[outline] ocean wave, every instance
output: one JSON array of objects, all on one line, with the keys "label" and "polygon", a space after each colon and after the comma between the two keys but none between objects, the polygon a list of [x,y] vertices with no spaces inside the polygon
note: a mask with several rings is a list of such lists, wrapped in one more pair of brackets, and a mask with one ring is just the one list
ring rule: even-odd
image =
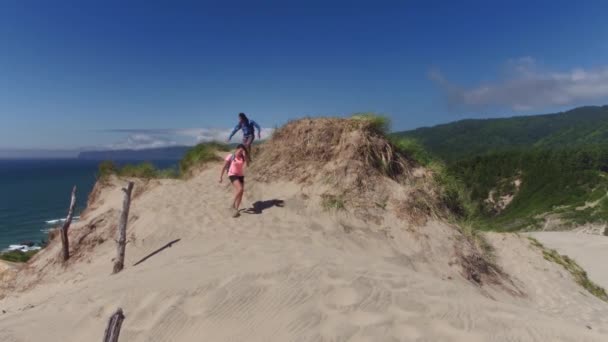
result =
[{"label": "ocean wave", "polygon": [[[64,218],[60,218],[58,219],[48,220],[46,222],[45,220],[46,224],[52,225],[65,222],[67,220]],[[73,221],[76,221],[80,219],[80,216],[74,216],[73,219]]]},{"label": "ocean wave", "polygon": [[33,250],[39,250],[42,248],[39,246],[35,246],[37,245],[32,246],[24,245],[9,245],[9,247],[5,250],[8,251],[20,251],[25,252]]}]

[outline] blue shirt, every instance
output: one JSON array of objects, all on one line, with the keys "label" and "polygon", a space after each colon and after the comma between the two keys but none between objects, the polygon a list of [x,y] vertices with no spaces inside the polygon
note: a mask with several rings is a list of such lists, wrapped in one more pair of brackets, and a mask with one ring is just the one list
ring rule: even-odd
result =
[{"label": "blue shirt", "polygon": [[238,130],[242,130],[243,131],[243,135],[244,137],[253,136],[255,135],[255,129],[257,129],[259,133],[260,131],[261,133],[261,127],[254,121],[253,120],[249,120],[249,125],[239,122],[235,127],[229,137],[230,140]]}]

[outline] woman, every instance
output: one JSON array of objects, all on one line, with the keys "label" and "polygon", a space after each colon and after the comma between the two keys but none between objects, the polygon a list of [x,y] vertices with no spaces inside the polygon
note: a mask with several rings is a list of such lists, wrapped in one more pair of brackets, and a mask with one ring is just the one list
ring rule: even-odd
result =
[{"label": "woman", "polygon": [[234,212],[232,217],[237,217],[240,215],[239,210],[244,191],[244,169],[247,164],[247,149],[243,144],[239,144],[234,153],[227,155],[225,159],[225,163],[222,168],[219,182],[222,183],[224,174],[227,171],[229,179],[235,190],[235,195],[232,206]]},{"label": "woman", "polygon": [[250,156],[251,146],[255,138],[255,132],[257,128],[258,139],[261,139],[261,127],[254,121],[248,119],[244,113],[239,113],[239,123],[235,127],[231,133],[227,140],[230,141],[233,136],[239,131],[237,130],[242,130],[243,134],[243,144],[247,150],[248,156]]}]

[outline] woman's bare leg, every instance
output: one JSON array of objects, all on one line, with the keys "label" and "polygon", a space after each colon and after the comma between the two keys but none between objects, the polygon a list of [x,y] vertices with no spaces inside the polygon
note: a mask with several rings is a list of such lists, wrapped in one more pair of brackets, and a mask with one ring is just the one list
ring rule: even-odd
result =
[{"label": "woman's bare leg", "polygon": [[238,188],[237,193],[235,197],[235,207],[238,211],[239,210],[243,195],[244,191],[244,189],[243,184],[242,184],[238,181],[237,180]]},{"label": "woman's bare leg", "polygon": [[236,211],[237,214],[242,200],[244,190],[243,185],[239,180],[236,180],[232,183],[235,189],[235,195],[233,203],[233,207]]}]

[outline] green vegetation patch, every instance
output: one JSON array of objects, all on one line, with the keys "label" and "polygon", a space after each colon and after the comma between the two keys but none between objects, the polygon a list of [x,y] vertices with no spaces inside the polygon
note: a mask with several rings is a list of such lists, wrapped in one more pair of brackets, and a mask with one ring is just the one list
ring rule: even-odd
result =
[{"label": "green vegetation patch", "polygon": [[39,252],[39,250],[30,250],[25,252],[17,250],[13,251],[11,251],[0,253],[0,259],[11,262],[15,262],[22,263],[26,262],[32,258],[35,254]]},{"label": "green vegetation patch", "polygon": [[102,179],[111,175],[116,175],[120,177],[128,177],[148,179],[159,178],[175,178],[179,177],[179,173],[176,168],[158,169],[152,163],[146,162],[135,164],[128,164],[121,167],[111,161],[103,161],[98,168],[98,177]]},{"label": "green vegetation patch", "polygon": [[426,149],[416,140],[412,138],[400,137],[392,135],[388,137],[390,141],[397,150],[397,151],[410,158],[413,159],[423,166],[426,166],[435,161],[436,161]]},{"label": "green vegetation patch", "polygon": [[228,145],[217,143],[211,142],[213,143],[205,143],[199,144],[187,151],[185,155],[182,159],[179,164],[180,173],[183,175],[188,173],[192,168],[212,161],[217,161],[221,159],[216,155],[216,151],[221,151],[225,152],[230,151],[230,147]]},{"label": "green vegetation patch", "polygon": [[389,118],[385,116],[373,113],[356,113],[350,118],[357,120],[363,120],[367,121],[371,123],[373,128],[378,132],[382,134],[388,134],[390,130],[391,126],[391,122]]},{"label": "green vegetation patch", "polygon": [[560,255],[556,250],[547,248],[534,238],[528,237],[532,245],[540,249],[542,252],[545,259],[560,265],[570,273],[575,281],[593,295],[602,300],[608,302],[608,295],[604,289],[590,280],[585,270],[581,267],[572,259],[565,255]]},{"label": "green vegetation patch", "polygon": [[324,194],[320,197],[322,197],[322,207],[326,210],[344,210],[345,208],[345,200],[343,196],[339,195],[328,194]]},{"label": "green vegetation patch", "polygon": [[194,167],[213,161],[218,161],[221,159],[215,154],[219,151],[225,152],[230,150],[230,146],[213,142],[199,144],[189,149],[179,163],[179,168],[175,167],[163,169],[159,169],[149,162],[144,162],[137,164],[128,164],[120,166],[111,161],[104,161],[99,164],[98,171],[98,178],[102,179],[111,175],[115,175],[121,177],[129,177],[147,179],[159,179],[178,178],[187,174]]}]

